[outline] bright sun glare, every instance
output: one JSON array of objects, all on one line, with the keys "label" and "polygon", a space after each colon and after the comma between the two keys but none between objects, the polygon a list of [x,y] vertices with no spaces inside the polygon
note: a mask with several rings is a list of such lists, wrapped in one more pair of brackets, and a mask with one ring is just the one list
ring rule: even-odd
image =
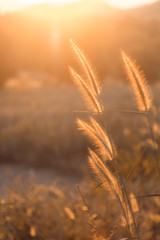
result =
[{"label": "bright sun glare", "polygon": [[[72,2],[81,1],[83,0],[0,0],[0,11],[4,12],[9,11],[15,10],[22,7],[29,5],[35,4],[48,2],[56,4],[62,4]],[[155,1],[157,0],[103,0],[105,1],[111,5],[115,7],[124,8],[132,7],[137,6],[144,4],[150,3]],[[87,0],[90,1],[99,1],[97,0]]]}]

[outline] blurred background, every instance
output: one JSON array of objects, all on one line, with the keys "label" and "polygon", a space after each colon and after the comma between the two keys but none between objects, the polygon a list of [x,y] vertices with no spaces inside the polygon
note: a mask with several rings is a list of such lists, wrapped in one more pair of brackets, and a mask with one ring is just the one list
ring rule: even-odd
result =
[{"label": "blurred background", "polygon": [[[136,108],[133,96],[130,92],[124,71],[120,53],[120,49],[124,49],[143,69],[152,88],[158,90],[160,73],[159,69],[160,65],[160,1],[113,1],[93,0],[71,1],[56,1],[48,2],[40,0],[26,1],[10,1],[1,1],[0,6],[0,111],[0,162],[36,167],[52,167],[61,171],[69,172],[75,170],[80,173],[81,166],[77,170],[77,163],[86,166],[86,154],[87,150],[85,138],[77,130],[75,120],[80,114],[74,112],[85,108],[77,90],[73,85],[68,69],[69,65],[81,73],[81,67],[69,43],[69,39],[73,39],[87,56],[102,86],[102,91],[105,107],[110,109],[127,108],[131,109]],[[115,130],[116,117],[110,115],[110,124],[118,146],[122,144],[119,141],[124,125]],[[132,116],[120,116],[126,120]],[[86,118],[86,114],[81,114],[82,118]],[[118,119],[121,117],[116,115]]]},{"label": "blurred background", "polygon": [[[156,89],[159,82],[160,50],[160,2],[146,1],[113,1],[93,0],[71,1],[54,1],[50,2],[40,1],[15,1],[1,1],[0,6],[0,119],[0,162],[36,167],[51,167],[71,172],[77,168],[77,161],[81,166],[84,161],[86,167],[86,141],[76,129],[75,119],[79,116],[75,111],[84,109],[83,102],[77,90],[73,85],[68,69],[69,65],[81,73],[80,65],[69,43],[69,39],[73,39],[87,56],[101,84],[105,107],[114,108],[124,108],[128,103],[128,108],[132,108],[133,96],[129,90],[122,63],[120,49],[124,49],[144,70],[150,85]],[[118,147],[121,130],[115,130]],[[115,115],[110,122],[114,130]],[[76,171],[80,172],[81,167]],[[86,118],[85,113],[82,117]]]},{"label": "blurred background", "polygon": [[[134,170],[128,179],[127,186],[130,191],[136,194],[149,194],[151,190],[159,193],[159,178],[157,181],[157,171],[154,156],[152,140],[145,116],[141,114],[124,113],[118,110],[137,110],[136,102],[133,93],[125,74],[120,52],[121,48],[138,63],[144,71],[153,95],[153,104],[151,121],[158,148],[160,141],[160,95],[160,1],[146,0],[54,0],[50,1],[40,0],[0,0],[0,208],[0,239],[5,240],[47,240],[51,239],[62,240],[85,240],[91,235],[98,239],[95,229],[88,222],[96,226],[106,239],[119,239],[125,236],[124,228],[120,225],[121,221],[116,202],[108,193],[101,192],[99,188],[95,189],[97,183],[90,174],[87,162],[87,149],[90,144],[77,128],[76,123],[76,118],[88,119],[85,106],[81,96],[72,81],[68,66],[72,66],[78,73],[83,74],[80,64],[68,40],[73,39],[87,57],[101,85],[102,92],[101,97],[105,110],[105,117],[114,142],[117,147],[118,157],[121,172],[125,180],[133,165]],[[159,239],[160,233],[159,223],[160,219],[160,199],[139,200],[141,212],[136,215],[137,225],[144,240]],[[76,190],[76,183],[81,184],[83,192],[91,210],[91,214],[88,213],[80,194]],[[159,149],[156,156],[160,156]]]},{"label": "blurred background", "polygon": [[[79,46],[83,49],[95,67],[98,74],[102,82],[109,77],[116,79],[124,79],[120,55],[120,49],[124,49],[127,53],[137,60],[144,70],[150,82],[158,81],[160,61],[159,57],[160,47],[160,14],[160,3],[159,1],[135,8],[124,9],[116,7],[116,1],[109,1],[115,5],[111,7],[106,1],[100,0],[87,0],[67,2],[59,1],[54,1],[51,3],[42,2],[33,5],[32,1],[26,1],[29,5],[25,6],[25,1],[21,1],[17,5],[17,10],[15,10],[17,3],[12,0],[1,4],[0,29],[1,42],[0,47],[0,83],[2,86],[13,84],[13,78],[21,78],[24,72],[30,79],[40,78],[39,85],[43,83],[44,76],[53,83],[62,84],[72,84],[71,79],[69,75],[67,66],[75,64],[75,58],[69,44],[69,38],[74,39]],[[128,6],[126,1],[117,1],[117,6]],[[134,5],[137,1],[128,1]],[[139,1],[139,5],[146,1]],[[18,8],[22,5],[24,7]]]}]

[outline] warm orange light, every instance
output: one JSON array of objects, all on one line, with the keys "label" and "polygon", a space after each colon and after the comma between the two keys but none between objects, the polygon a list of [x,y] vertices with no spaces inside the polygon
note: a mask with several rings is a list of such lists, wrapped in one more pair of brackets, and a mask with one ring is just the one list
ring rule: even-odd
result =
[{"label": "warm orange light", "polygon": [[106,0],[106,3],[107,1],[110,5],[120,8],[127,8],[136,7],[142,5],[151,3],[157,1],[155,0]]},{"label": "warm orange light", "polygon": [[1,1],[0,2],[0,12],[4,12],[17,10],[26,6],[37,4],[44,3],[62,4],[68,3],[70,2],[74,2],[79,1],[81,0],[22,0],[24,1],[18,0],[11,0],[13,1],[7,0],[3,0]]},{"label": "warm orange light", "polygon": [[[86,1],[84,0],[22,0],[24,1],[18,0],[11,0],[13,1],[7,0],[3,0],[1,1],[0,2],[0,12],[4,12],[16,10],[22,7],[35,4],[42,3],[47,3],[47,2],[55,4],[63,4],[71,2]],[[106,2],[111,5],[118,8],[128,8],[137,6],[145,4],[147,4],[157,1],[155,0],[96,0],[98,1],[102,1]]]}]

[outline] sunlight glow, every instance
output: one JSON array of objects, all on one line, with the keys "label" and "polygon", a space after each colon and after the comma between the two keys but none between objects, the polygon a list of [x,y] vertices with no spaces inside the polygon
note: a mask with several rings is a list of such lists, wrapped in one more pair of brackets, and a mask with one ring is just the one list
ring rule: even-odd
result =
[{"label": "sunlight glow", "polygon": [[107,0],[108,3],[113,6],[119,8],[128,8],[137,7],[142,5],[149,4],[157,1],[155,0]]},{"label": "sunlight glow", "polygon": [[[71,2],[86,1],[103,1],[102,0],[0,0],[0,12],[2,12],[13,11],[24,7],[30,5],[42,3],[48,3],[59,4],[63,4]],[[127,8],[139,6],[144,4],[148,4],[157,1],[155,0],[104,0],[104,1],[105,2],[106,2],[111,5],[118,8]]]},{"label": "sunlight glow", "polygon": [[22,8],[26,6],[37,4],[44,3],[63,4],[71,2],[81,1],[79,0],[0,0],[0,12],[14,11],[15,10]]}]

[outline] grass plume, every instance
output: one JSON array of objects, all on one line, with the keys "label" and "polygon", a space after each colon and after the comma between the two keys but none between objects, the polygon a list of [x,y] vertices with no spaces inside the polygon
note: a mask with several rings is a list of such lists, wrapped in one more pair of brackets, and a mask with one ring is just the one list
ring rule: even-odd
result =
[{"label": "grass plume", "polygon": [[140,71],[138,67],[131,58],[126,55],[124,51],[121,51],[122,57],[126,71],[128,78],[129,79],[135,94],[137,102],[138,108],[139,110],[144,112],[147,113],[147,118],[148,124],[151,134],[154,150],[155,154],[155,158],[159,176],[160,176],[160,167],[159,160],[157,156],[156,142],[155,139],[151,123],[150,119],[149,112],[150,109],[152,104],[151,91],[150,91],[143,73],[144,72]]},{"label": "grass plume", "polygon": [[94,73],[87,59],[80,49],[71,38],[70,41],[70,42],[73,49],[78,58],[79,59],[85,73],[87,78],[88,87],[93,90],[94,95],[98,95],[100,92],[100,90],[98,82]]},{"label": "grass plume", "polygon": [[113,158],[113,152],[111,144],[109,138],[102,128],[101,127],[94,118],[90,118],[91,122],[91,124],[89,124],[79,119],[78,118],[77,123],[78,125],[80,130],[82,130],[85,135],[87,135],[93,144],[97,147],[98,151],[98,153],[104,158],[102,159],[108,160],[112,160]]},{"label": "grass plume", "polygon": [[[100,116],[104,122],[106,132],[94,118],[90,118],[90,123],[85,122],[80,119],[77,120],[77,123],[80,129],[88,136],[91,141],[96,147],[95,151],[89,149],[89,155],[88,160],[91,168],[101,182],[105,189],[110,191],[114,197],[118,200],[120,206],[123,213],[122,219],[126,220],[125,221],[125,226],[127,229],[129,239],[132,235],[132,224],[134,224],[136,235],[137,233],[137,240],[139,237],[134,217],[132,208],[125,185],[124,184],[117,162],[117,158],[115,148],[112,142],[103,114],[103,108],[99,100],[99,96],[100,90],[98,87],[98,83],[88,62],[83,54],[76,44],[71,40],[72,49],[73,48],[80,61],[84,71],[87,75],[87,79],[83,78],[71,68],[70,69],[74,81],[77,86],[84,97],[87,104],[87,108],[92,110],[97,113],[101,113]],[[144,107],[143,111],[145,109],[149,110],[149,106],[146,100],[147,97],[143,91],[141,84],[139,84],[137,90],[137,98],[141,104],[139,103],[140,108]],[[113,162],[115,170],[115,177],[114,175],[108,166],[107,161],[115,159],[111,162]],[[132,74],[132,65],[130,68],[130,61],[126,62],[128,71],[134,80],[134,71]],[[135,75],[137,78],[138,74],[136,71]],[[135,82],[133,85],[136,86]]]},{"label": "grass plume", "polygon": [[121,217],[123,224],[128,228],[129,236],[131,233],[131,226],[133,222],[133,217],[128,205],[126,203],[126,199],[124,194],[123,193],[123,189],[121,188],[117,179],[113,174],[107,165],[103,163],[103,161],[99,158],[95,152],[89,149],[89,154],[88,161],[91,168],[94,174],[95,174],[99,181],[103,183],[102,185],[104,188],[106,190],[111,192],[113,198],[117,199],[121,208],[123,214]]},{"label": "grass plume", "polygon": [[91,110],[96,113],[102,113],[102,107],[97,98],[94,94],[92,90],[90,89],[86,83],[81,77],[78,73],[77,73],[71,68],[70,67],[70,71],[73,77],[73,79],[76,85],[80,91],[84,98],[87,106],[89,110]]},{"label": "grass plume", "polygon": [[121,51],[122,57],[127,75],[130,82],[132,86],[134,93],[136,97],[137,104],[140,111],[147,111],[150,109],[152,102],[150,91],[147,84],[146,79],[144,76],[143,72],[139,70],[139,69],[135,62],[128,56],[126,54],[124,51]]},{"label": "grass plume", "polygon": [[[89,159],[88,157],[89,164],[91,168],[101,182],[103,182],[103,185],[106,190],[110,189],[117,199],[122,202],[121,194],[120,191],[118,183],[116,179],[110,170],[97,155],[95,152],[89,149]],[[107,188],[106,186],[107,183]]]}]

